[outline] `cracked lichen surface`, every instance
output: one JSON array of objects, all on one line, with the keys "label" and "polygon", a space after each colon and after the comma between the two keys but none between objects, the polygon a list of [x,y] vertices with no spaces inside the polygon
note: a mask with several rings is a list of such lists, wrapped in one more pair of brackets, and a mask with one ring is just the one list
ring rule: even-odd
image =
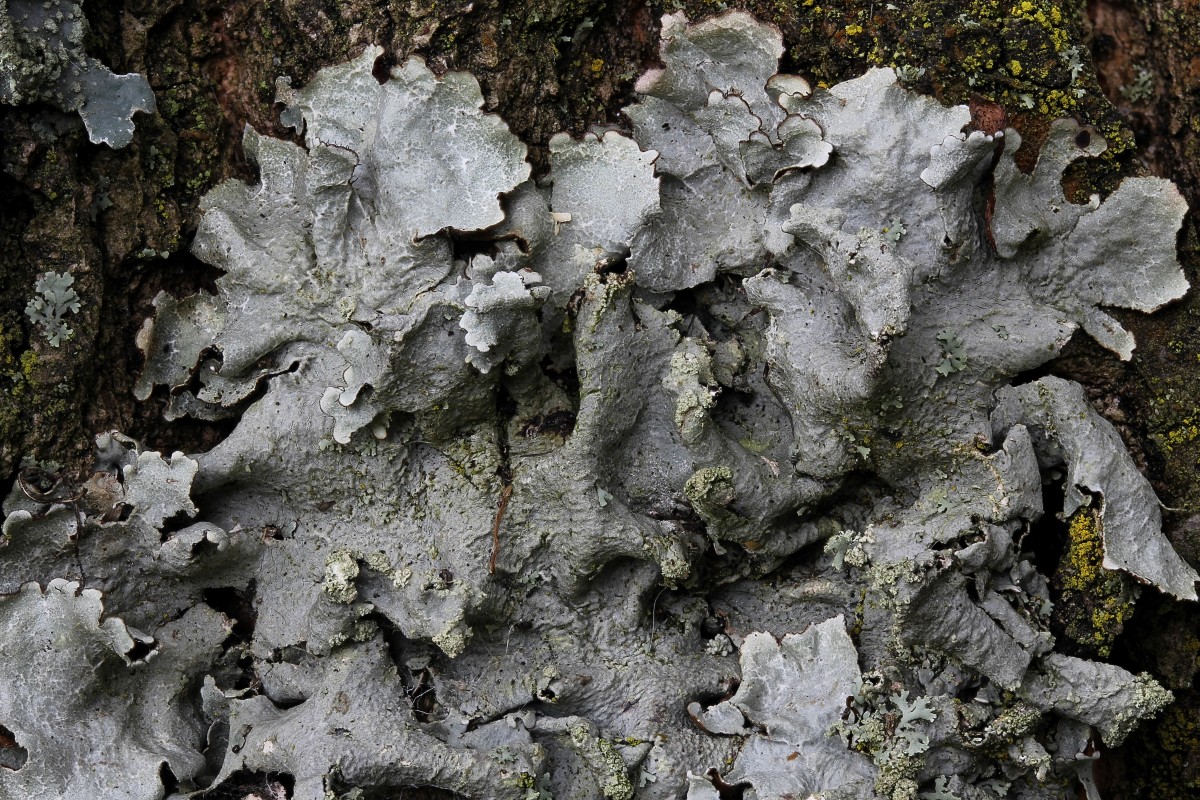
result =
[{"label": "cracked lichen surface", "polygon": [[[784,48],[779,32],[735,12],[694,25],[680,14],[663,19],[662,66],[641,77],[630,136],[614,130],[550,139],[550,175],[533,182],[525,145],[493,114],[475,78],[408,59],[378,78],[375,48],[279,93],[303,144],[248,130],[243,143],[260,170],[258,182],[227,181],[205,196],[194,253],[222,271],[213,293],[156,300],[157,316],[138,336],[147,362],[137,395],[168,389],[171,415],[237,419],[229,436],[205,454],[161,456],[113,435],[103,441],[96,489],[114,515],[84,513],[72,495],[20,485],[6,508],[4,577],[27,605],[47,601],[30,581],[82,580],[114,627],[128,623],[158,660],[173,656],[199,698],[151,724],[204,730],[191,752],[163,754],[182,788],[218,787],[244,773],[290,774],[298,799],[429,786],[473,797],[713,797],[712,775],[753,786],[758,796],[911,797],[918,791],[1035,798],[1091,779],[1090,741],[1116,746],[1171,698],[1152,678],[1054,649],[1050,579],[1036,568],[1030,527],[1046,514],[1096,515],[1067,556],[1092,581],[1105,569],[1190,600],[1197,576],[1161,535],[1159,503],[1118,436],[1073,383],[1052,377],[1012,383],[1052,359],[1078,330],[1126,359],[1137,342],[1107,308],[1153,311],[1187,290],[1173,245],[1185,204],[1169,182],[1141,177],[1075,204],[1061,186],[1070,164],[1106,151],[1100,133],[1065,119],[1050,126],[1032,169],[1017,168],[1015,130],[973,130],[970,111],[913,94],[884,68],[825,88],[776,72]],[[114,648],[89,625],[72,632],[133,686],[131,647]],[[239,636],[215,648],[210,620],[179,615],[200,598],[226,609]],[[48,718],[15,706],[3,721],[20,743],[42,741]],[[1030,4],[1017,15],[1059,52],[1053,13]],[[159,790],[142,751],[114,755],[138,763],[132,796]],[[39,748],[25,777],[74,773]],[[1063,507],[1044,508],[1042,482],[1066,476]],[[157,690],[174,704],[179,680]]]}]

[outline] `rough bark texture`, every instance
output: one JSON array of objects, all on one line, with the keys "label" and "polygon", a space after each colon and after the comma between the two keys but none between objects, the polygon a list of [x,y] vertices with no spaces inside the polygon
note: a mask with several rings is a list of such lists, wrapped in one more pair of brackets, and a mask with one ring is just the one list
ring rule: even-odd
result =
[{"label": "rough bark texture", "polygon": [[[90,144],[78,119],[40,106],[0,107],[0,477],[8,487],[23,461],[77,479],[86,473],[94,433],[119,428],[159,448],[206,450],[228,430],[216,424],[161,423],[162,396],[137,406],[130,390],[142,359],[133,341],[159,289],[184,297],[216,276],[187,252],[203,193],[226,177],[252,175],[239,144],[245,124],[284,137],[273,100],[278,75],[303,85],[320,67],[345,60],[373,42],[386,48],[382,69],[417,52],[437,71],[466,69],[480,78],[488,111],[497,111],[532,149],[535,171],[544,166],[547,139],[560,129],[577,133],[596,123],[621,124],[620,108],[630,100],[633,80],[655,59],[660,15],[681,8],[694,20],[736,6],[778,24],[788,46],[784,67],[826,84],[854,76],[873,64],[909,67],[913,85],[948,103],[970,102],[980,119],[1016,125],[1034,153],[1049,120],[1067,114],[1095,126],[1111,145],[1108,153],[1075,169],[1067,181],[1077,197],[1110,191],[1123,175],[1156,174],[1175,180],[1194,208],[1200,207],[1200,8],[1188,0],[919,0],[902,4],[824,0],[730,2],[609,0],[268,0],[130,0],[84,5],[92,29],[87,49],[118,73],[142,72],[157,96],[158,115],[138,115],[135,140],[121,151]],[[1151,318],[1122,315],[1140,344],[1133,361],[1123,364],[1081,336],[1048,371],[1083,382],[1098,410],[1116,424],[1169,508],[1167,529],[1177,549],[1194,563],[1200,560],[1200,331],[1195,291],[1185,301]],[[1113,651],[1113,659],[1134,670],[1149,670],[1176,693],[1179,702],[1127,744],[1103,778],[1105,797],[1200,797],[1200,696],[1191,685],[1200,663],[1200,614],[1147,592]],[[72,340],[55,349],[31,325],[23,312],[38,275],[50,270],[74,273],[82,304]],[[1200,279],[1200,255],[1194,211],[1180,239],[1181,258],[1194,286]],[[1083,95],[1076,97],[1062,53],[1076,47]],[[1046,526],[1068,551],[1066,523]]]}]

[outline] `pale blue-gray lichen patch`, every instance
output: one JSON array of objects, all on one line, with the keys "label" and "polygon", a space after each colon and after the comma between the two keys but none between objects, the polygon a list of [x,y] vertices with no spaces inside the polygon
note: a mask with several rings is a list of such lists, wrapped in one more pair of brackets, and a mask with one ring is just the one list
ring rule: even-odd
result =
[{"label": "pale blue-gray lichen patch", "polygon": [[9,0],[0,3],[0,103],[21,104],[43,101],[65,111],[77,111],[83,120],[91,141],[119,149],[130,142],[134,132],[133,116],[137,111],[153,113],[156,107],[155,98],[147,79],[139,74],[116,75],[98,60],[86,54],[83,47],[87,24],[79,0]]},{"label": "pale blue-gray lichen patch", "polygon": [[[522,144],[482,107],[475,79],[408,60],[381,83],[372,74],[378,50],[321,72],[302,90],[280,84],[287,122],[304,131],[305,147],[246,131],[260,183],[225,182],[207,196],[194,252],[224,271],[214,296],[157,301],[157,319],[139,338],[148,361],[138,396],[169,385],[174,413],[239,417],[228,438],[194,459],[125,452],[127,522],[83,521],[84,575],[100,575],[111,614],[162,630],[151,608],[203,596],[202,563],[252,595],[256,624],[242,647],[262,678],[262,690],[209,704],[229,743],[208,754],[223,779],[243,770],[293,773],[300,800],[323,799],[327,776],[353,788],[429,785],[471,796],[715,797],[710,770],[763,796],[1030,796],[1086,778],[1069,743],[1095,735],[1112,745],[1168,700],[1158,684],[1114,666],[1061,656],[1049,632],[1050,585],[1028,551],[1033,522],[1092,502],[1102,522],[1106,565],[1189,599],[1197,576],[1160,533],[1153,494],[1114,432],[1071,383],[1048,378],[1012,387],[1014,377],[1047,363],[1080,327],[1124,357],[1133,341],[1100,307],[1153,310],[1187,288],[1172,249],[1183,206],[1169,183],[1144,178],[1086,206],[1062,201],[1062,169],[1098,146],[1058,123],[1032,176],[1014,168],[1014,135],[970,132],[968,111],[912,94],[884,69],[821,91],[777,71],[780,34],[737,12],[692,26],[679,14],[664,20],[663,67],[642,79],[630,136],[610,129],[551,141],[551,175],[533,183]],[[14,496],[5,529],[15,585],[70,570],[74,512]],[[148,601],[112,568],[117,549],[91,533],[97,524],[125,546],[131,574],[155,577]],[[1043,508],[1042,480],[1067,475],[1065,508]],[[995,213],[982,213],[994,159]],[[170,532],[191,511],[204,521]]]}]

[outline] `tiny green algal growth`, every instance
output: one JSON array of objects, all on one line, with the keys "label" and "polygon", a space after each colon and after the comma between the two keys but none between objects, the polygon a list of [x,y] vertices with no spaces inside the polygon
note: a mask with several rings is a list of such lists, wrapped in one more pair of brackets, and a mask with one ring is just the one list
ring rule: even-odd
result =
[{"label": "tiny green algal growth", "polygon": [[[1198,576],[1162,536],[1160,504],[1111,425],[1093,410],[1080,385],[1052,377],[1013,384],[1051,359],[1081,330],[1124,359],[1136,344],[1108,308],[1154,311],[1188,290],[1174,248],[1186,206],[1169,181],[1136,177],[1080,205],[1063,197],[1062,174],[1074,161],[1104,152],[1103,138],[1067,119],[1053,123],[1032,169],[1017,168],[1018,133],[971,130],[969,111],[911,93],[885,68],[816,92],[800,77],[778,73],[781,35],[742,13],[691,24],[679,13],[664,18],[661,66],[641,77],[627,133],[607,128],[549,140],[550,175],[533,181],[525,147],[484,105],[476,79],[408,59],[377,80],[379,48],[320,72],[303,89],[279,82],[282,117],[304,144],[247,131],[243,143],[259,182],[226,181],[206,195],[192,252],[221,271],[214,293],[155,299],[156,315],[137,337],[147,361],[135,393],[168,397],[167,416],[229,420],[230,435],[206,453],[165,457],[111,433],[98,440],[97,472],[82,490],[16,488],[6,503],[0,589],[0,718],[28,759],[0,785],[6,796],[157,797],[168,766],[178,792],[226,791],[246,774],[291,775],[295,800],[392,795],[423,786],[471,798],[719,799],[731,784],[758,798],[1063,799],[1093,785],[1092,762],[1172,699],[1150,678],[1055,645],[1051,584],[1032,556],[1045,514],[1093,520],[1071,553],[1082,587],[1114,574],[1192,600]],[[1019,4],[1019,21],[1054,34],[1056,21],[1034,3]],[[1053,474],[1064,481],[1062,506],[1045,507],[1042,486]]]},{"label": "tiny green algal growth", "polygon": [[1052,585],[1059,597],[1052,619],[1052,627],[1059,627],[1065,636],[1077,645],[1080,652],[1108,658],[1113,643],[1133,614],[1139,588],[1121,573],[1105,569],[1103,565],[1104,550],[1098,515],[1090,508],[1080,508],[1069,520],[1067,548],[1053,577]]}]

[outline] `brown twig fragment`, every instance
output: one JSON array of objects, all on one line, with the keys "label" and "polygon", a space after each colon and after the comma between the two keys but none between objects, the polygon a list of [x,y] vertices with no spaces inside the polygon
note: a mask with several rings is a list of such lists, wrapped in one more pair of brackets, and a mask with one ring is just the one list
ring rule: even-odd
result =
[{"label": "brown twig fragment", "polygon": [[492,549],[489,561],[489,574],[495,575],[496,563],[500,547],[500,539],[499,534],[502,522],[512,491],[512,483],[505,483],[502,489],[492,530]]}]

